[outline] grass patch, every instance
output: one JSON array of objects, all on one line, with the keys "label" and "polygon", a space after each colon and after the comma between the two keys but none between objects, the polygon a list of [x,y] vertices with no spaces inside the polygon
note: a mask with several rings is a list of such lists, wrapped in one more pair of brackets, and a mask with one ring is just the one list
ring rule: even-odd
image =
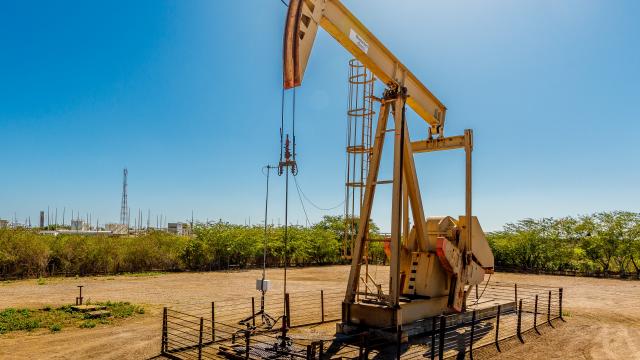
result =
[{"label": "grass patch", "polygon": [[46,284],[46,280],[44,278],[40,277],[37,280],[37,285],[44,285]]},{"label": "grass patch", "polygon": [[10,308],[0,311],[0,334],[16,331],[31,331],[42,328],[48,329],[52,332],[59,332],[64,327],[94,328],[98,325],[105,325],[110,324],[118,320],[135,316],[140,314],[144,314],[144,307],[126,302],[108,302],[98,302],[94,305],[103,306],[112,314],[109,318],[91,319],[86,319],[87,314],[73,311],[72,305],[66,305],[56,308],[47,305],[40,309],[22,309]]},{"label": "grass patch", "polygon": [[86,320],[80,324],[80,328],[93,328],[97,325],[95,321],[93,320]]},{"label": "grass patch", "polygon": [[18,309],[10,308],[0,312],[0,333],[23,330],[26,331],[31,331],[40,327],[41,327],[41,321],[37,317],[33,316],[33,312],[27,309]]}]

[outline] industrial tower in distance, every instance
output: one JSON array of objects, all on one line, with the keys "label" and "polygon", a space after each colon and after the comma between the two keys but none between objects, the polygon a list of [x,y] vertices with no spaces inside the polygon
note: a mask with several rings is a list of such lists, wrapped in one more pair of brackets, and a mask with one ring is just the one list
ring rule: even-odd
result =
[{"label": "industrial tower in distance", "polygon": [[127,168],[124,168],[123,173],[123,186],[121,204],[120,219],[120,223],[121,225],[125,225],[128,227],[129,218],[128,214],[127,191],[127,182],[128,172]]}]

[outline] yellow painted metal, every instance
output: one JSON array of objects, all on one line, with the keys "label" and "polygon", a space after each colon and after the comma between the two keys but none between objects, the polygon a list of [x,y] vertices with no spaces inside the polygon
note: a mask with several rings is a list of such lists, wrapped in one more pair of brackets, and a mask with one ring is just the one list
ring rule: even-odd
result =
[{"label": "yellow painted metal", "polygon": [[[292,88],[301,84],[318,28],[322,27],[379,79],[387,84],[388,90],[382,99],[365,187],[357,234],[352,251],[352,263],[343,305],[343,321],[347,324],[360,324],[375,326],[403,325],[416,320],[445,312],[462,311],[470,288],[483,280],[485,274],[493,271],[494,259],[483,232],[476,218],[472,216],[472,167],[473,133],[469,129],[461,136],[444,137],[445,106],[338,0],[290,0],[284,39],[284,88]],[[377,301],[365,302],[356,300],[363,256],[366,246],[366,235],[373,204],[389,113],[393,114],[393,159],[390,280],[388,294],[383,294],[378,288]],[[451,149],[465,149],[465,213],[456,219],[452,217],[425,217],[414,158],[415,153],[430,152]],[[411,142],[404,114],[405,103],[430,125],[429,139]],[[413,226],[409,229],[409,210],[412,216]]]},{"label": "yellow painted metal", "polygon": [[291,0],[287,17],[284,41],[284,88],[291,88],[301,84],[319,25],[336,39],[342,46],[374,73],[375,76],[389,86],[404,86],[407,90],[407,104],[423,119],[430,125],[433,134],[443,135],[446,112],[446,106],[403,65],[393,53],[389,50],[338,0]]},{"label": "yellow painted metal", "polygon": [[444,137],[424,140],[419,141],[415,141],[411,143],[412,149],[414,153],[437,151],[443,150],[462,149],[465,147],[465,135],[459,136]]}]

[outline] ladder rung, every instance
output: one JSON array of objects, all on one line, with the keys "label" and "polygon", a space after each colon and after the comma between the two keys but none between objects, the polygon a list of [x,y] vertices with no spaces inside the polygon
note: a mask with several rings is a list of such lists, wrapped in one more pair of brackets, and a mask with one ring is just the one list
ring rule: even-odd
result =
[{"label": "ladder rung", "polygon": [[346,186],[351,187],[365,187],[365,184],[362,182],[348,182],[347,181]]},{"label": "ladder rung", "polygon": [[364,145],[359,145],[357,146],[348,146],[347,149],[347,153],[357,154],[364,153],[370,153],[372,152],[372,148],[363,146]]}]

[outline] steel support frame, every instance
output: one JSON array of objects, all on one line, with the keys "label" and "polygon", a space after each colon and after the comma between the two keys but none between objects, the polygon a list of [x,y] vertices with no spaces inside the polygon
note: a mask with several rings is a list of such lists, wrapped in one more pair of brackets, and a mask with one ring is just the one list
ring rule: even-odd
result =
[{"label": "steel support frame", "polygon": [[[344,323],[350,323],[350,311],[349,305],[355,303],[362,260],[377,182],[389,113],[393,111],[394,123],[394,158],[391,223],[391,266],[388,297],[384,299],[390,308],[398,309],[402,290],[400,269],[401,243],[408,235],[408,210],[411,209],[417,237],[421,239],[426,238],[425,217],[413,155],[416,152],[423,152],[456,149],[461,148],[465,150],[465,242],[463,246],[468,255],[464,267],[471,262],[472,236],[471,170],[473,142],[472,137],[472,130],[465,130],[464,135],[446,138],[440,138],[411,142],[406,121],[405,108],[406,96],[399,90],[395,97],[382,99],[375,134],[369,173],[366,181],[363,205],[360,216],[357,236],[354,243],[351,269],[344,301],[342,315]],[[428,244],[429,249],[417,249],[421,251],[435,251],[436,244]],[[394,316],[394,325],[399,325],[397,317]],[[461,281],[463,288],[465,279]]]}]

